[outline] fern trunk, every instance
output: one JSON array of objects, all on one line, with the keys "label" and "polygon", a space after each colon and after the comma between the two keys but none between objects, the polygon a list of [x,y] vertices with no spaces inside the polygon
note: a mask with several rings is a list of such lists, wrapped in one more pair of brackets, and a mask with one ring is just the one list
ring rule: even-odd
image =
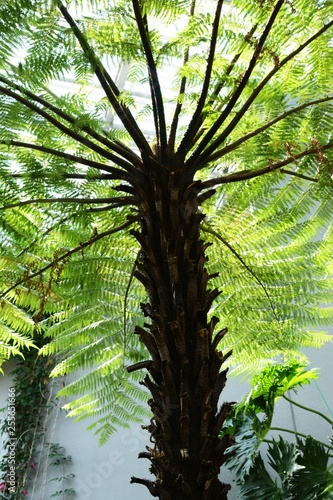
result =
[{"label": "fern trunk", "polygon": [[225,403],[219,409],[219,398],[226,381],[226,370],[221,371],[221,366],[229,353],[225,356],[217,350],[217,344],[227,330],[222,330],[213,337],[214,328],[218,320],[214,316],[209,322],[208,313],[213,300],[218,294],[217,289],[209,290],[207,286],[210,278],[205,267],[205,250],[207,246],[200,238],[200,223],[204,217],[199,209],[202,198],[199,194],[199,185],[182,169],[165,168],[150,157],[145,163],[133,188],[138,202],[141,230],[132,232],[142,246],[136,276],[145,287],[149,301],[141,306],[145,316],[150,319],[145,328],[137,327],[136,332],[149,351],[152,360],[129,367],[130,371],[144,367],[149,371],[142,383],[148,388],[152,396],[149,402],[153,415],[149,426],[144,427],[150,432],[152,445],[138,456],[150,460],[155,481],[132,477],[132,481],[146,485],[152,495],[162,499],[225,499],[230,486],[220,482],[218,474],[228,455],[224,452],[230,444],[230,436],[220,440],[218,434],[232,404]]}]

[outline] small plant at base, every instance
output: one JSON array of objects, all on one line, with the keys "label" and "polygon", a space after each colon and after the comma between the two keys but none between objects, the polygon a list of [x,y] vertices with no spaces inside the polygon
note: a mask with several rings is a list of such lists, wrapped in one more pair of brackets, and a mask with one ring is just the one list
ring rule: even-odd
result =
[{"label": "small plant at base", "polygon": [[[303,406],[285,396],[286,391],[295,390],[303,384],[307,384],[313,379],[317,378],[316,370],[307,370],[304,364],[296,362],[286,364],[268,366],[253,381],[252,389],[246,398],[234,407],[222,433],[232,433],[235,437],[235,444],[232,448],[234,455],[228,462],[228,468],[235,473],[236,483],[238,487],[238,498],[250,500],[266,500],[270,499],[281,500],[312,500],[317,497],[323,500],[332,499],[333,489],[333,465],[328,464],[333,452],[332,446],[295,431],[271,426],[275,403],[281,396],[292,404],[308,411],[317,414],[332,426],[333,421],[319,411]],[[289,442],[281,437],[272,440],[265,438],[271,429],[295,434],[295,442]],[[260,445],[264,442],[268,443],[267,456],[267,463],[276,472],[276,477],[271,476],[259,451]]]},{"label": "small plant at base", "polygon": [[65,487],[75,476],[73,473],[65,474],[65,469],[67,464],[72,462],[72,457],[69,455],[65,455],[64,448],[57,443],[55,444],[51,443],[49,444],[50,450],[48,456],[51,462],[51,466],[56,467],[62,467],[62,475],[52,478],[49,482],[57,482],[61,483],[61,489],[54,492],[49,498],[60,497],[64,500],[69,500],[73,498],[76,494],[75,489],[71,487]]}]

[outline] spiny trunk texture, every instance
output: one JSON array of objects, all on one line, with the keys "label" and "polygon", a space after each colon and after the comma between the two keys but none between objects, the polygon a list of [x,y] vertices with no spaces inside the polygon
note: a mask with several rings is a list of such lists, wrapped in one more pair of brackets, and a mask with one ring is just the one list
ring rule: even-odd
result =
[{"label": "spiny trunk texture", "polygon": [[213,330],[218,320],[214,316],[209,322],[207,316],[212,303],[219,291],[206,288],[210,278],[205,267],[206,258],[205,253],[206,246],[199,237],[199,225],[204,217],[200,212],[199,208],[204,196],[199,194],[200,183],[188,178],[182,169],[174,170],[164,168],[152,159],[148,159],[133,190],[138,201],[141,230],[132,232],[142,246],[136,276],[144,285],[150,301],[141,307],[149,322],[135,331],[150,353],[151,360],[129,367],[130,371],[145,367],[149,373],[142,382],[149,390],[152,397],[149,402],[153,415],[150,425],[145,427],[150,433],[152,446],[138,456],[151,460],[150,470],[156,479],[152,481],[133,477],[131,481],[146,485],[152,495],[163,500],[190,499],[226,499],[229,486],[220,482],[218,476],[221,466],[229,456],[225,451],[233,439],[228,436],[221,440],[217,437],[232,404],[225,403],[219,408],[219,398],[226,381],[226,370],[221,371],[221,367],[227,356],[217,350],[217,344],[226,332],[226,328],[217,333],[213,340]]}]

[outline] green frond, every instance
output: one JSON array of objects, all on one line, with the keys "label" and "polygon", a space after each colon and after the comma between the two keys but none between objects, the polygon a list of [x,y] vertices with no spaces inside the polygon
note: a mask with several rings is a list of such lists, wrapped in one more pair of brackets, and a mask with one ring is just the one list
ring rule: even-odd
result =
[{"label": "green frond", "polygon": [[[149,413],[146,407],[148,395],[135,381],[131,381],[123,368],[122,353],[109,359],[104,364],[94,368],[87,373],[64,388],[59,392],[59,396],[66,397],[70,396],[72,400],[63,407],[68,411],[68,415],[80,420],[92,417],[93,423],[89,425],[87,429],[94,429],[99,436],[100,444],[104,444],[110,435],[120,426],[127,427],[130,422],[140,422],[144,418],[148,418]],[[86,394],[73,400],[73,395]]]},{"label": "green frond", "polygon": [[[332,324],[331,307],[322,307],[325,303],[331,305],[332,275],[327,268],[327,262],[331,261],[329,231],[326,239],[315,241],[319,232],[330,225],[331,201],[324,197],[320,202],[315,194],[316,186],[296,183],[295,177],[280,187],[273,181],[271,185],[259,179],[250,181],[240,194],[238,185],[228,186],[223,194],[213,200],[212,212],[207,205],[208,218],[202,227],[203,235],[214,244],[209,249],[209,270],[213,273],[218,272],[220,276],[213,281],[222,293],[212,312],[219,317],[222,326],[233,325],[220,347],[233,350],[231,362],[237,372],[256,369],[284,353],[293,353],[300,347],[319,347],[332,338],[326,333],[320,332],[320,328]],[[259,364],[253,362],[254,357],[261,360]]]}]

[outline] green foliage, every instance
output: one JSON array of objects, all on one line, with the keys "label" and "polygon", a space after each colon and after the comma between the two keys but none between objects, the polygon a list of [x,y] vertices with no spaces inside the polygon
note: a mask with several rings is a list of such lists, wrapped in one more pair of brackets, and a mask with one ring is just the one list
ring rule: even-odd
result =
[{"label": "green foliage", "polygon": [[305,365],[293,360],[287,364],[268,365],[261,373],[253,378],[252,389],[246,397],[234,406],[225,429],[221,432],[233,435],[236,442],[231,449],[235,454],[229,461],[229,468],[235,472],[237,481],[243,482],[257,462],[261,460],[258,456],[258,449],[270,430],[276,402],[280,397],[284,396],[287,391],[291,390],[295,391],[317,377],[316,370],[307,370]]},{"label": "green foliage", "polygon": [[[282,187],[280,176],[276,175],[270,187],[267,179],[255,179],[242,186],[242,193],[236,183],[224,190],[223,197],[215,197],[213,207],[207,208],[208,216],[202,227],[204,236],[214,244],[208,250],[210,270],[220,274],[214,283],[222,290],[221,300],[215,304],[213,311],[225,325],[230,325],[229,333],[223,340],[221,347],[234,349],[231,363],[238,361],[237,373],[259,370],[282,353],[291,359],[296,356],[300,346],[321,346],[331,338],[321,328],[333,323],[330,292],[333,283],[328,268],[331,258],[326,245],[332,242],[331,228],[326,233],[322,241],[315,241],[324,213],[331,213],[331,203],[328,198],[322,207],[316,203],[316,188],[312,186],[303,194],[301,183],[294,178]],[[313,215],[304,220],[306,211],[315,204]],[[295,202],[295,189],[299,190],[300,198]]]},{"label": "green foliage", "polygon": [[[22,346],[33,347],[36,331],[51,339],[40,353],[60,357],[53,376],[89,367],[89,372],[64,389],[61,394],[77,398],[67,406],[76,417],[95,416],[103,443],[116,425],[143,416],[146,396],[137,385],[137,378],[123,374],[125,366],[147,358],[132,329],[143,322],[139,303],[145,300],[144,288],[133,278],[139,247],[129,229],[138,228],[136,206],[129,188],[128,173],[140,169],[141,155],[154,156],[149,143],[163,144],[162,122],[176,158],[184,158],[184,170],[195,173],[195,180],[205,196],[202,238],[214,244],[207,250],[209,272],[216,277],[211,283],[222,291],[211,310],[230,331],[219,346],[234,353],[230,362],[235,373],[255,374],[278,357],[303,360],[298,349],[310,346],[319,347],[331,339],[324,329],[332,322],[332,253],[333,187],[332,176],[332,74],[332,2],[295,0],[282,3],[277,16],[261,48],[261,38],[273,12],[272,1],[226,1],[218,28],[210,75],[207,68],[215,5],[184,0],[134,2],[143,8],[136,17],[132,3],[124,0],[104,1],[68,1],[67,7],[57,0],[15,0],[0,4],[0,290],[0,363],[21,351]],[[141,94],[148,92],[156,67],[161,73],[160,82],[152,82],[152,99],[142,103]],[[298,371],[287,374],[281,393],[298,379]],[[128,66],[128,82],[115,81],[125,62]],[[66,90],[59,90],[59,82],[66,80]],[[158,88],[165,98],[158,102]]]},{"label": "green foliage", "polygon": [[[310,500],[314,498],[328,499],[332,498],[333,484],[333,466],[330,462],[332,447],[318,441],[310,436],[302,437],[295,432],[291,431],[296,437],[296,441],[291,443],[285,440],[280,435],[278,440],[267,440],[267,436],[270,431],[276,401],[288,391],[295,391],[317,377],[315,370],[307,370],[305,366],[295,362],[286,365],[274,365],[266,367],[261,374],[254,377],[252,384],[252,389],[244,400],[234,406],[232,413],[222,434],[227,433],[234,435],[235,443],[231,450],[235,453],[228,462],[228,466],[235,474],[238,496],[242,499],[252,499],[257,498],[265,500],[269,498],[280,500],[304,498]],[[264,441],[269,443],[266,454],[267,458],[266,462],[274,472],[268,470],[260,452],[261,446]],[[287,400],[306,410],[316,413],[332,424],[330,419],[309,407],[305,407],[289,399]]]},{"label": "green foliage", "polygon": [[[13,385],[8,389],[7,408],[0,409],[4,414],[0,430],[4,445],[0,466],[3,497],[9,500],[14,500],[28,495],[33,489],[32,484],[36,482],[42,459],[46,459],[59,475],[50,480],[61,482],[62,488],[50,496],[60,496],[64,499],[71,498],[76,494],[74,488],[65,488],[75,475],[71,473],[66,473],[65,469],[71,461],[71,456],[65,455],[65,449],[58,444],[45,442],[45,437],[50,408],[54,402],[50,401],[49,380],[50,373],[54,367],[55,363],[52,357],[40,357],[36,349],[28,351],[23,349],[24,359],[19,358],[15,368],[11,373],[13,380]],[[38,347],[42,347],[46,340],[38,336],[35,341]]]},{"label": "green foliage", "polygon": [[265,499],[270,498],[278,500],[295,500],[301,498],[305,500],[319,499],[328,500],[332,498],[333,486],[333,466],[329,464],[329,452],[315,439],[308,437],[304,440],[300,439],[295,443],[288,443],[280,437],[278,441],[273,440],[269,446],[267,453],[269,460],[269,464],[277,474],[277,478],[273,479],[268,472],[260,455],[255,458],[252,468],[244,484],[239,487],[239,499]]},{"label": "green foliage", "polygon": [[[1,483],[5,485],[5,498],[11,499],[22,498],[27,492],[28,486],[36,468],[34,461],[38,442],[43,431],[44,421],[44,412],[48,393],[47,386],[50,372],[54,364],[52,358],[40,358],[35,348],[27,352],[22,348],[25,357],[24,361],[20,357],[13,373],[13,386],[9,389],[7,401],[7,408],[3,408],[4,416],[1,427],[1,433],[4,439],[4,453],[0,462],[1,478]],[[43,339],[35,339],[38,345],[43,344]]]},{"label": "green foliage", "polygon": [[66,466],[72,461],[72,457],[70,455],[66,455],[64,448],[57,443],[49,443],[49,452],[48,457],[51,466],[56,468],[61,467],[63,474],[52,478],[50,482],[62,483],[62,489],[57,489],[54,493],[50,495],[50,498],[59,497],[63,499],[67,499],[75,497],[76,493],[75,488],[65,486],[76,476],[72,473],[66,473]]},{"label": "green foliage", "polygon": [[267,366],[261,373],[253,378],[252,385],[252,389],[246,399],[245,403],[245,407],[251,408],[257,412],[261,408],[263,412],[271,402],[274,403],[289,390],[295,390],[305,384],[309,384],[310,381],[317,378],[317,369],[307,370],[305,365],[294,361],[284,365],[280,364]]}]

